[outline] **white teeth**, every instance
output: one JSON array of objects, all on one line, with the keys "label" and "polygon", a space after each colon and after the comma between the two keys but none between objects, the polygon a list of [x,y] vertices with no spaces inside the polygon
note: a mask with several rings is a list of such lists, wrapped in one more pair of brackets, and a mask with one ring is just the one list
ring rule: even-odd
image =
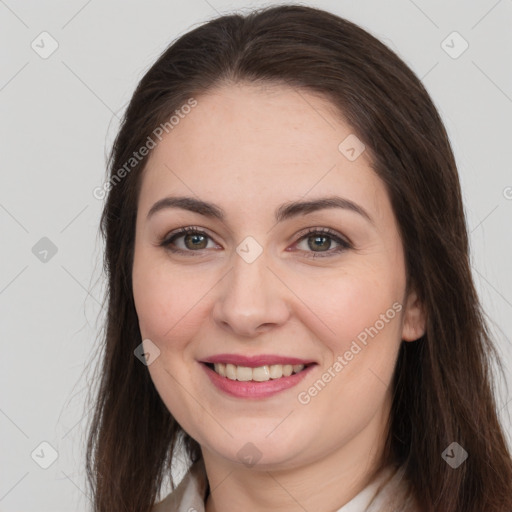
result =
[{"label": "white teeth", "polygon": [[[226,377],[232,380],[236,380],[237,377],[236,366],[232,364],[226,364],[225,367]],[[214,365],[216,372],[217,370],[216,365]]]},{"label": "white teeth", "polygon": [[270,378],[270,374],[269,367],[267,366],[262,366],[264,367],[259,367],[252,369],[252,380],[259,381],[268,381]]},{"label": "white teeth", "polygon": [[252,369],[249,367],[237,366],[236,369],[236,380],[241,381],[247,381],[252,380]]},{"label": "white teeth", "polygon": [[274,379],[281,378],[283,373],[283,365],[270,365],[270,378]]},{"label": "white teeth", "polygon": [[234,364],[214,363],[214,369],[218,374],[231,380],[246,381],[254,381],[261,382],[288,376],[292,375],[292,373],[298,373],[304,369],[305,365],[301,364],[297,365],[267,365],[254,368],[232,365]]}]

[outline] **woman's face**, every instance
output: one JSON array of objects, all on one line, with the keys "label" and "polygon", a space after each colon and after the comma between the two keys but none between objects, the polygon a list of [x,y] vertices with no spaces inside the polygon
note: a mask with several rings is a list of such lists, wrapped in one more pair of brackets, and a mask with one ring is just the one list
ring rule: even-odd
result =
[{"label": "woman's face", "polygon": [[[415,295],[405,296],[405,268],[402,244],[385,186],[370,167],[369,154],[325,99],[283,86],[260,88],[248,84],[226,86],[196,98],[197,104],[156,146],[148,162],[142,183],[138,207],[133,275],[133,293],[145,350],[158,355],[147,368],[162,400],[186,432],[199,442],[205,452],[224,460],[270,467],[295,467],[339,452],[351,457],[372,452],[382,445],[392,392],[390,384],[401,340],[416,340],[424,331]],[[162,198],[191,198],[180,205],[167,203],[149,213]],[[218,374],[203,362],[215,356],[229,364],[217,366]],[[178,229],[192,226],[196,232],[175,234]],[[215,205],[213,209],[198,205],[200,201]],[[328,197],[332,203],[315,204]],[[291,370],[299,373],[277,378]]]}]

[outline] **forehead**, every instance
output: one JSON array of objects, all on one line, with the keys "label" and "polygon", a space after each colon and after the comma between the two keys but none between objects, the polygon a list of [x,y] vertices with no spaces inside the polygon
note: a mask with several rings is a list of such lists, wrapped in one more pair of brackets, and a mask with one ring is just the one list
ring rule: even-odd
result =
[{"label": "forehead", "polygon": [[227,211],[230,203],[243,203],[261,207],[263,201],[280,205],[284,200],[295,200],[302,197],[337,193],[365,204],[368,209],[379,210],[386,199],[383,185],[372,169],[368,153],[364,152],[352,162],[338,147],[349,136],[354,137],[353,131],[329,101],[310,92],[280,85],[260,86],[249,84],[238,84],[218,88],[196,98],[198,104],[187,114],[182,116],[179,121],[154,149],[147,163],[143,179],[139,206],[147,211],[152,203],[167,193],[185,193],[217,201],[221,196]]}]

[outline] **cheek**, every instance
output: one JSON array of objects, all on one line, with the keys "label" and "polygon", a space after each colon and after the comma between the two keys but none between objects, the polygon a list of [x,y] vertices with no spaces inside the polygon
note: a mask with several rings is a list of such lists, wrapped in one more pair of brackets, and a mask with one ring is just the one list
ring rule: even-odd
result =
[{"label": "cheek", "polygon": [[201,312],[199,299],[203,294],[198,283],[194,283],[194,278],[188,278],[181,273],[170,270],[168,262],[162,263],[153,258],[151,263],[150,256],[143,258],[142,252],[135,257],[132,277],[134,298],[142,339],[149,339],[156,344],[160,351],[160,357],[147,367],[152,380],[163,402],[174,417],[187,432],[197,436],[194,418],[200,416],[201,412],[197,403],[185,389],[183,383],[192,382],[191,368],[187,350],[190,340],[195,336],[196,326],[200,324],[197,319]]},{"label": "cheek", "polygon": [[201,271],[192,266],[185,268],[172,265],[167,259],[153,253],[141,258],[135,258],[132,276],[134,301],[139,323],[142,339],[150,339],[157,345],[162,353],[171,353],[175,356],[167,360],[173,366],[183,359],[189,360],[192,356],[192,341],[196,338],[201,327],[209,321],[210,310],[212,306],[208,293],[214,288],[219,278],[212,272]]},{"label": "cheek", "polygon": [[401,307],[398,301],[401,297],[400,285],[392,275],[374,267],[348,269],[341,275],[322,278],[305,279],[302,275],[295,288],[297,295],[302,298],[313,314],[308,316],[312,319],[311,330],[321,336],[320,340],[336,355],[341,354],[350,349],[352,341],[358,339],[363,343],[366,339],[373,339],[371,333],[376,338],[377,331],[381,344],[398,336],[400,312]]},{"label": "cheek", "polygon": [[315,313],[315,327],[310,326],[315,333],[324,333],[323,337],[319,337],[319,346],[330,353],[324,360],[321,370],[301,385],[299,390],[298,402],[315,411],[312,416],[331,418],[332,435],[337,437],[340,424],[346,426],[346,435],[368,423],[377,411],[381,411],[386,397],[389,391],[400,343],[400,328],[403,306],[400,302],[401,296],[400,283],[389,274],[360,269],[338,278],[326,281],[309,295],[307,303]]},{"label": "cheek", "polygon": [[146,259],[142,254],[140,258],[136,257],[134,261],[133,276],[133,295],[142,337],[161,341],[166,338],[171,337],[185,325],[187,316],[193,313],[194,289],[193,283],[182,283],[179,278],[180,273],[170,272],[165,264],[152,264],[149,254]]},{"label": "cheek", "polygon": [[[347,280],[337,296],[338,308],[330,310],[331,315],[327,320],[335,332],[336,336],[330,336],[329,347],[332,354],[332,361],[327,365],[336,376],[332,392],[337,389],[349,410],[358,411],[363,415],[378,405],[391,381],[398,351],[401,341],[400,334],[401,318],[403,307],[399,300],[401,296],[394,287],[392,281],[388,281],[384,278],[378,283],[370,279],[361,278],[356,280]],[[367,403],[359,403],[362,396]]]}]

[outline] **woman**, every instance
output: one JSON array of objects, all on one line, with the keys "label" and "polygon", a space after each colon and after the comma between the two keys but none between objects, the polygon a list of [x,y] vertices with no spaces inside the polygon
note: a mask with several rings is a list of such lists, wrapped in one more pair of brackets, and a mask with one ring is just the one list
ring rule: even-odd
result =
[{"label": "woman", "polygon": [[[443,124],[425,89],[406,65],[378,40],[350,22],[315,8],[291,5],[264,9],[246,16],[223,16],[187,33],[167,49],[142,79],[129,105],[111,155],[107,198],[101,224],[106,243],[105,265],[108,276],[108,316],[101,381],[89,437],[86,463],[96,511],[261,510],[503,512],[512,510],[512,462],[492,392],[491,355],[497,359],[471,277],[465,220],[456,165]],[[157,505],[162,484],[183,448],[191,466],[180,486]]]}]

